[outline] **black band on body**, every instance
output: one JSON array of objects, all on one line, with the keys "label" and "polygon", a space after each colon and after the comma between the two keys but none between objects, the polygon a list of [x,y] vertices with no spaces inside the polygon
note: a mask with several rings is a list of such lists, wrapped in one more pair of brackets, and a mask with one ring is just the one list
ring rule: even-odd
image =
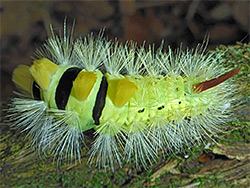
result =
[{"label": "black band on body", "polygon": [[58,109],[65,110],[65,108],[67,104],[69,96],[70,95],[73,84],[73,80],[74,81],[81,70],[80,68],[74,67],[72,68],[70,68],[65,71],[60,80],[56,89],[56,91],[55,98]]},{"label": "black band on body", "polygon": [[32,87],[33,98],[36,100],[41,100],[40,86],[34,81]]},{"label": "black band on body", "polygon": [[93,107],[93,112],[92,116],[94,120],[96,125],[99,125],[99,119],[101,115],[103,109],[105,105],[105,101],[108,87],[108,83],[106,79],[107,78],[103,76],[102,79],[99,90],[97,94],[97,95],[94,108]]},{"label": "black band on body", "polygon": [[97,134],[95,130],[92,128],[83,132],[82,133],[92,139],[96,136],[94,135]]}]

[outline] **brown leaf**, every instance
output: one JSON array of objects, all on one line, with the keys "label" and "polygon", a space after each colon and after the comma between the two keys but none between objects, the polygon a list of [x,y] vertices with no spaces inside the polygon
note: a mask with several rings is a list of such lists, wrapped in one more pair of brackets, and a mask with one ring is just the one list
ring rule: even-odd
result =
[{"label": "brown leaf", "polygon": [[250,157],[250,144],[248,143],[238,143],[237,145],[227,146],[228,145],[219,144],[212,150],[214,154],[224,155],[230,159],[233,159],[242,160],[248,157]]}]

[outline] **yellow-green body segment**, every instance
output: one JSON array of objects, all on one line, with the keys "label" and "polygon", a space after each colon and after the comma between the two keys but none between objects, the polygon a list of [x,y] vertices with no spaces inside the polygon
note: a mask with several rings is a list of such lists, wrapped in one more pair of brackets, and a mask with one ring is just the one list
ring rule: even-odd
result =
[{"label": "yellow-green body segment", "polygon": [[[73,81],[73,85],[71,90],[64,110],[75,114],[79,122],[77,126],[82,132],[93,128],[97,129],[99,125],[111,124],[115,124],[116,128],[112,134],[116,134],[115,130],[121,130],[127,132],[137,132],[152,126],[160,126],[156,122],[160,120],[166,123],[169,121],[181,121],[186,118],[194,117],[205,112],[213,99],[209,97],[209,93],[195,93],[192,86],[201,81],[193,79],[177,76],[151,76],[125,75],[116,75],[104,74],[100,71],[94,71],[90,72],[82,69]],[[31,67],[26,67],[29,71],[31,76],[27,76],[27,80],[20,84],[17,79],[18,75],[23,71],[23,66],[20,71],[16,70],[13,77],[14,82],[22,88],[28,90],[24,83],[28,83],[33,83],[30,79],[33,79],[40,87],[41,100],[45,102],[51,112],[58,109],[56,102],[56,93],[57,87],[65,71],[73,66],[59,66],[47,59],[43,58],[35,61]],[[105,104],[101,112],[98,125],[95,124],[93,111],[98,99],[97,95],[100,89],[101,82],[104,76],[107,82],[107,89],[105,99]],[[131,127],[135,122],[139,122],[141,126]],[[67,122],[69,126],[76,126],[71,122]],[[32,86],[28,92],[32,93]]]}]

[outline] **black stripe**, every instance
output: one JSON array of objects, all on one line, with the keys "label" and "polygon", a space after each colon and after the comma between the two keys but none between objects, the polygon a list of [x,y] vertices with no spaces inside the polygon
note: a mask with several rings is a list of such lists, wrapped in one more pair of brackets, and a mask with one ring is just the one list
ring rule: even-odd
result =
[{"label": "black stripe", "polygon": [[92,139],[94,138],[97,133],[93,128],[90,129],[83,132],[82,133]]},{"label": "black stripe", "polygon": [[35,100],[41,100],[40,87],[34,80],[32,87],[32,90],[33,96]]},{"label": "black stripe", "polygon": [[80,68],[74,67],[66,70],[62,76],[56,89],[56,91],[55,98],[58,109],[64,110],[67,104],[70,93],[73,85],[73,81],[74,81],[81,70]]},{"label": "black stripe", "polygon": [[99,90],[97,94],[97,95],[94,108],[93,107],[93,112],[92,116],[94,120],[96,125],[99,125],[99,119],[101,115],[103,109],[105,105],[105,101],[108,87],[108,83],[106,79],[107,78],[103,76],[102,79]]}]

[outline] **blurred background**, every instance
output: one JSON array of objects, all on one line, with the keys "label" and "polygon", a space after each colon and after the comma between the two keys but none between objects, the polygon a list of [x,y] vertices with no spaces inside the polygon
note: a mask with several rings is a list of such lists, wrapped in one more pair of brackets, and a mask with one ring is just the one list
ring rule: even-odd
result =
[{"label": "blurred background", "polygon": [[11,76],[14,69],[17,65],[22,64],[30,65],[32,62],[32,57],[36,48],[42,44],[50,34],[50,25],[52,25],[55,33],[62,31],[65,17],[67,18],[67,27],[69,32],[75,20],[74,33],[74,37],[85,36],[92,32],[96,35],[105,27],[105,32],[104,36],[110,39],[117,39],[122,42],[132,40],[141,45],[145,40],[147,45],[154,43],[157,48],[164,39],[165,47],[169,46],[174,49],[178,47],[182,44],[183,48],[194,48],[197,44],[202,42],[207,33],[210,37],[208,49],[212,49],[221,44],[227,45],[234,44],[238,41],[245,42],[249,42],[250,21],[250,5],[248,0],[242,1],[203,1],[199,0],[191,1],[138,1],[134,0],[126,1],[116,1],[105,0],[101,1],[1,1],[0,7],[1,23],[0,21],[1,75],[1,102],[6,100],[13,95],[14,86],[11,80]]}]

